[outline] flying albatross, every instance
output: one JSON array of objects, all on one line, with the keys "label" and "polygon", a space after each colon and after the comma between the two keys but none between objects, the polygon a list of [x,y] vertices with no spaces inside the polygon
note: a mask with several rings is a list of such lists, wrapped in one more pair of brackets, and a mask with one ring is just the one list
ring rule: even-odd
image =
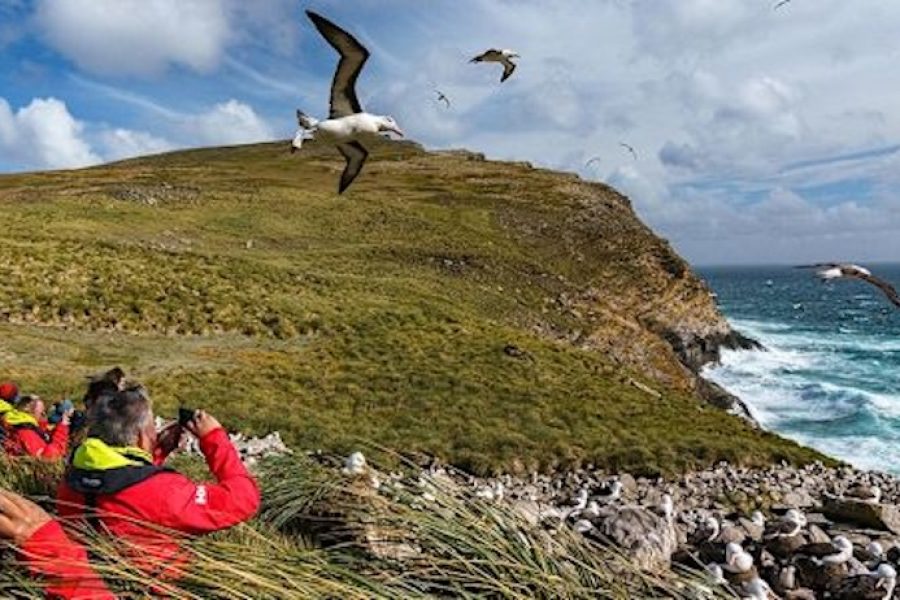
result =
[{"label": "flying albatross", "polygon": [[475,57],[470,60],[471,63],[490,62],[494,62],[502,64],[504,68],[501,79],[501,83],[507,80],[512,74],[517,66],[511,59],[516,58],[520,58],[520,55],[514,51],[509,49],[488,49],[480,55]]},{"label": "flying albatross", "polygon": [[634,159],[634,160],[638,160],[638,156],[634,148],[630,145],[626,143],[620,141],[619,145],[624,148],[629,152],[630,152]]},{"label": "flying albatross", "polygon": [[828,281],[836,279],[857,279],[879,288],[894,305],[900,308],[900,295],[894,287],[886,281],[873,275],[868,269],[854,264],[840,263],[822,263],[818,264],[808,265],[797,267],[799,268],[816,269],[819,277],[824,281]]},{"label": "flying albatross", "polygon": [[449,99],[441,90],[435,89],[435,92],[437,96],[437,101],[445,103],[447,108],[451,108],[451,103]]},{"label": "flying albatross", "polygon": [[793,0],[780,0],[780,1],[776,3],[773,10],[777,10],[790,3]]},{"label": "flying albatross", "polygon": [[303,141],[310,134],[334,143],[347,162],[341,176],[338,193],[343,193],[359,174],[368,156],[368,151],[359,141],[369,139],[374,139],[384,132],[393,132],[401,136],[405,135],[392,117],[376,115],[364,112],[356,95],[355,84],[369,54],[368,50],[354,37],[330,21],[311,11],[306,11],[308,16],[325,40],[339,53],[340,57],[331,86],[329,118],[321,121],[308,116],[298,110],[297,115],[300,128],[292,143],[292,153],[300,148]]}]

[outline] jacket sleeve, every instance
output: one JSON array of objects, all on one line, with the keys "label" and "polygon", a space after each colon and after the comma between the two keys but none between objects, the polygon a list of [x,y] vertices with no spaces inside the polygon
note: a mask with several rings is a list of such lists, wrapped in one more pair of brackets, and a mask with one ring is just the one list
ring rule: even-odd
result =
[{"label": "jacket sleeve", "polygon": [[108,590],[103,581],[90,567],[85,549],[68,538],[57,521],[51,521],[38,530],[21,548],[20,552],[33,576],[40,578],[47,583],[46,592],[47,598],[54,600],[116,600],[115,596]]},{"label": "jacket sleeve", "polygon": [[69,427],[60,423],[52,432],[49,444],[36,432],[29,429],[21,429],[16,432],[27,454],[27,455],[50,461],[60,459],[64,457],[66,453],[68,443]]},{"label": "jacket sleeve", "polygon": [[260,504],[260,492],[255,480],[243,464],[238,453],[224,429],[216,429],[200,440],[200,448],[206,459],[209,469],[217,480],[216,484],[199,484],[184,478],[184,485],[170,487],[167,515],[163,526],[193,535],[208,533],[227,528],[249,519],[257,512]]}]

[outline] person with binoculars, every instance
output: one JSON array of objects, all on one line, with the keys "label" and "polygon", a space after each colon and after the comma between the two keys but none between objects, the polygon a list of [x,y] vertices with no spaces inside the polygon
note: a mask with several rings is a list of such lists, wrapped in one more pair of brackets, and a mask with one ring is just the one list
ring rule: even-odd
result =
[{"label": "person with binoculars", "polygon": [[48,419],[44,402],[38,395],[20,396],[15,407],[5,412],[2,417],[2,424],[5,431],[3,446],[9,456],[29,456],[48,461],[60,460],[66,455],[70,430],[70,422],[75,409],[70,402],[66,409],[55,412],[57,423],[51,424]]},{"label": "person with binoculars", "polygon": [[[89,411],[87,437],[74,451],[57,494],[58,516],[65,521],[82,520],[99,530],[125,542],[132,560],[140,569],[156,578],[175,580],[187,560],[175,536],[179,534],[202,535],[231,527],[252,517],[260,506],[260,493],[257,483],[245,466],[225,430],[215,418],[204,411],[182,410],[179,419],[157,432],[151,399],[142,386],[132,386],[120,391],[110,389],[98,395]],[[163,465],[166,456],[177,448],[185,430],[195,436],[216,483],[198,483]]]}]

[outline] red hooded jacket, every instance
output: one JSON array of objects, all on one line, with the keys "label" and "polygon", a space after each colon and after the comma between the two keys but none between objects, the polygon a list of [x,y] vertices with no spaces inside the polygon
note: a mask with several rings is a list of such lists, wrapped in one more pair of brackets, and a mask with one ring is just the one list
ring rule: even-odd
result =
[{"label": "red hooded jacket", "polygon": [[[78,464],[79,451],[74,454],[73,463],[58,490],[57,501],[58,513],[62,519],[85,518],[136,548],[132,554],[136,564],[151,575],[164,575],[168,579],[178,579],[177,570],[184,566],[186,559],[180,552],[176,534],[201,535],[225,529],[251,518],[260,506],[260,494],[256,481],[247,470],[224,429],[219,428],[209,433],[198,442],[217,484],[196,483],[176,472],[153,465],[152,456],[148,454],[144,460],[129,449],[113,449],[93,439],[119,467],[103,470],[94,465]],[[86,492],[86,488],[97,489],[96,493]],[[90,437],[83,446],[93,443]]]},{"label": "red hooded jacket", "polygon": [[111,593],[90,566],[85,548],[71,541],[66,535],[57,521],[50,521],[35,533],[19,550],[33,576],[47,583],[46,592],[47,598],[54,600],[116,600],[115,596]]},{"label": "red hooded jacket", "polygon": [[69,435],[69,427],[61,423],[51,430],[45,422],[38,422],[33,416],[16,410],[12,410],[4,414],[2,422],[6,432],[6,438],[4,442],[4,448],[9,456],[29,456],[51,461],[62,459],[66,453]]}]

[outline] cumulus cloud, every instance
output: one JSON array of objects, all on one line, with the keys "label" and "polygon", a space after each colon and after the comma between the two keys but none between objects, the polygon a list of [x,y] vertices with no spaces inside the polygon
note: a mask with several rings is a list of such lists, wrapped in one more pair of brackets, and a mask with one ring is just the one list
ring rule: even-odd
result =
[{"label": "cumulus cloud", "polygon": [[69,168],[86,166],[100,162],[100,158],[83,138],[84,125],[70,114],[65,103],[54,98],[34,99],[26,106],[14,111],[5,99],[0,98],[0,153],[5,159],[24,168]]},{"label": "cumulus cloud", "polygon": [[270,140],[275,137],[274,132],[265,120],[256,113],[252,107],[236,100],[232,99],[226,102],[218,104],[207,112],[184,120],[184,132],[194,137],[197,145],[214,144],[239,144]]},{"label": "cumulus cloud", "polygon": [[172,64],[203,72],[209,72],[218,65],[230,35],[230,27],[227,8],[223,0],[38,0],[35,20],[46,42],[85,70],[102,74],[146,75],[160,73]]},{"label": "cumulus cloud", "polygon": [[165,152],[175,148],[174,144],[167,140],[145,132],[119,128],[103,129],[98,135],[99,143],[103,149],[104,160],[117,160]]}]

